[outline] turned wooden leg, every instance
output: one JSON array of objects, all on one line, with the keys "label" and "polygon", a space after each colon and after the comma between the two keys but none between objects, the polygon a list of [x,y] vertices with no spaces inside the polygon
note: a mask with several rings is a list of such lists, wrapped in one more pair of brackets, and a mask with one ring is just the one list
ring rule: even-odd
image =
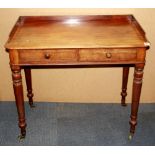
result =
[{"label": "turned wooden leg", "polygon": [[143,74],[144,64],[138,64],[135,66],[134,75],[133,83],[132,98],[131,110],[130,121],[130,135],[133,135],[135,131],[135,127],[137,123],[137,118],[139,103],[141,91],[142,84]]},{"label": "turned wooden leg", "polygon": [[24,105],[23,92],[22,79],[21,75],[21,71],[20,67],[11,67],[12,73],[13,84],[14,92],[16,103],[17,110],[18,112],[19,126],[21,130],[20,140],[21,138],[25,138],[26,134],[26,128],[25,113]]},{"label": "turned wooden leg", "polygon": [[122,106],[126,106],[126,102],[125,101],[127,94],[127,87],[128,79],[129,71],[129,67],[123,67],[123,71],[122,80],[122,88],[121,97],[122,95],[121,104]]},{"label": "turned wooden leg", "polygon": [[33,99],[32,86],[32,82],[31,73],[31,69],[26,68],[24,69],[26,82],[27,88],[27,96],[29,100],[29,103],[30,107],[34,107],[33,103]]}]

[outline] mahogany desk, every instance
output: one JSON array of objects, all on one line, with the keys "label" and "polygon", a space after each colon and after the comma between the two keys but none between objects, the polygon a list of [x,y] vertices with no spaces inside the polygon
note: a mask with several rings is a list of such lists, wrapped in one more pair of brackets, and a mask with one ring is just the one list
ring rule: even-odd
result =
[{"label": "mahogany desk", "polygon": [[135,131],[135,127],[137,123],[137,116],[140,97],[142,83],[143,71],[145,63],[145,59],[146,51],[150,45],[145,36],[145,33],[134,17],[131,15],[100,15],[96,16],[32,16],[24,16],[19,18],[11,32],[8,40],[5,46],[6,50],[9,52],[10,62],[10,66],[12,71],[12,75],[14,91],[19,120],[19,126],[21,130],[21,134],[20,138],[24,138],[26,134],[26,126],[22,82],[21,69],[24,69],[26,78],[29,103],[33,108],[33,98],[31,78],[31,68],[37,68],[76,67],[103,67],[108,66],[115,67],[113,66],[123,67],[123,75],[122,90],[121,94],[122,98],[121,103],[125,106],[125,101],[129,69],[129,67],[134,67],[134,73],[133,86],[131,110],[130,123],[131,127],[130,128],[131,137]]}]

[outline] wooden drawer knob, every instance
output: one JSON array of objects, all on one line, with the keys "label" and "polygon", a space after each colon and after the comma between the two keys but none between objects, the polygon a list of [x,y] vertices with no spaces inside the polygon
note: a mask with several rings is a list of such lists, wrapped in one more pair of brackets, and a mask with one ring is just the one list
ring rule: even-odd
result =
[{"label": "wooden drawer knob", "polygon": [[112,54],[108,52],[107,54],[106,52],[106,58],[111,58],[112,56]]},{"label": "wooden drawer knob", "polygon": [[47,53],[44,55],[45,59],[48,59],[52,56],[48,53]]}]

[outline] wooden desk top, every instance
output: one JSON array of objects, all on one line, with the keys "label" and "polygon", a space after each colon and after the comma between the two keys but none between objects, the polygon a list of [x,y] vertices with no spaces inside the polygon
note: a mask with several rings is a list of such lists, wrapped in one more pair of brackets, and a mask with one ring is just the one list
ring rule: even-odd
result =
[{"label": "wooden desk top", "polygon": [[104,16],[100,15],[98,16],[24,16],[20,17],[14,27],[11,33],[8,41],[5,46],[8,49],[43,49],[66,48],[114,48],[135,47],[147,47],[149,43],[145,37],[145,33],[141,27],[132,15],[113,15],[115,16],[109,15]]}]

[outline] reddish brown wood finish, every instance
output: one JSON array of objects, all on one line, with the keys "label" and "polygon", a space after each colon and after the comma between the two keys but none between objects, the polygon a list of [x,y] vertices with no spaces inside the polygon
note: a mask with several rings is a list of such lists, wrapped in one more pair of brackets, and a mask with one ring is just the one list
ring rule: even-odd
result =
[{"label": "reddish brown wood finish", "polygon": [[137,57],[137,49],[124,49],[120,48],[122,49],[71,49],[51,50],[22,50],[22,51],[18,53],[18,64],[23,65],[21,66],[30,64],[33,65],[52,65],[54,64],[55,65],[60,63],[65,64],[73,63],[74,64],[81,64],[88,63],[88,62],[92,64],[101,63],[99,64],[111,63],[115,63],[119,62],[124,63],[129,63],[138,62]]},{"label": "reddish brown wood finish", "polygon": [[32,107],[34,107],[33,103],[33,99],[32,86],[31,72],[31,69],[27,68],[24,68],[26,82],[27,88],[27,93],[28,91],[27,96],[29,100],[29,105]]},{"label": "reddish brown wood finish", "polygon": [[123,71],[122,92],[122,105],[125,105],[125,101],[127,86],[129,67],[135,66],[131,111],[131,117],[130,124],[131,126],[130,131],[133,135],[137,122],[137,118],[140,95],[142,83],[143,71],[145,61],[146,51],[150,45],[145,36],[145,32],[144,31],[136,20],[132,15],[103,15],[99,16],[32,16],[20,17],[11,32],[8,40],[5,46],[6,50],[9,52],[10,61],[13,77],[14,92],[15,96],[19,119],[19,126],[21,129],[21,135],[24,137],[26,133],[26,127],[24,107],[23,93],[21,77],[21,67],[25,69],[25,73],[30,106],[33,104],[33,99],[31,76],[31,68],[38,67],[36,68],[49,67],[85,67],[89,66],[94,67],[113,66],[120,66],[124,67]]},{"label": "reddish brown wood finish", "polygon": [[139,103],[141,91],[142,83],[143,76],[143,72],[144,66],[146,64],[137,64],[139,65],[135,65],[134,76],[133,84],[132,97],[131,113],[130,119],[131,117],[130,121],[130,125],[131,125],[130,129],[130,133],[132,133],[132,135],[135,131],[135,127],[137,123],[137,118]]},{"label": "reddish brown wood finish", "polygon": [[14,91],[16,102],[17,109],[18,113],[19,122],[19,126],[21,130],[21,136],[24,137],[25,137],[26,133],[26,129],[24,128],[26,128],[25,113],[24,105],[23,92],[22,79],[21,75],[21,71],[20,67],[16,66],[18,67],[11,66],[12,73],[13,85]]},{"label": "reddish brown wood finish", "polygon": [[122,90],[121,95],[122,97],[121,102],[122,106],[126,106],[126,102],[125,101],[127,94],[127,87],[128,79],[129,71],[129,67],[123,67],[123,71],[122,82]]}]

